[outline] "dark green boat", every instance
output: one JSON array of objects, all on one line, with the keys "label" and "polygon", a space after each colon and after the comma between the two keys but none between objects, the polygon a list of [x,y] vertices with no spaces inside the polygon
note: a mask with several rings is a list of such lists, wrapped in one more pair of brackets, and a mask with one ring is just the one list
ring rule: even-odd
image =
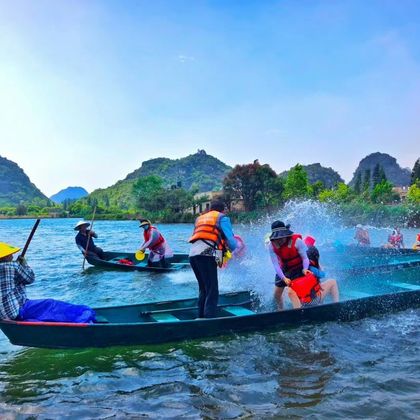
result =
[{"label": "dark green boat", "polygon": [[147,260],[147,253],[142,261],[137,260],[134,253],[120,252],[104,252],[104,258],[100,259],[91,255],[86,257],[89,264],[99,267],[109,269],[115,269],[129,271],[141,271],[164,272],[176,271],[181,269],[190,267],[188,256],[188,254],[177,253],[171,258],[165,259],[165,266],[161,266],[158,262],[149,267]]},{"label": "dark green boat", "polygon": [[381,314],[420,307],[420,281],[418,268],[410,268],[412,278],[404,276],[404,280],[400,281],[390,278],[380,285],[381,291],[377,291],[364,281],[353,291],[344,282],[340,289],[342,301],[338,303],[332,303],[298,309],[292,309],[279,312],[262,306],[257,298],[248,292],[240,292],[221,295],[216,319],[197,319],[197,299],[189,299],[124,306],[96,308],[98,323],[87,324],[42,322],[0,321],[0,328],[13,344],[36,347],[59,348],[101,347],[123,345],[135,345],[159,343],[214,336],[236,332],[259,330],[281,326],[295,326],[303,323],[333,321],[349,321],[377,314]]}]

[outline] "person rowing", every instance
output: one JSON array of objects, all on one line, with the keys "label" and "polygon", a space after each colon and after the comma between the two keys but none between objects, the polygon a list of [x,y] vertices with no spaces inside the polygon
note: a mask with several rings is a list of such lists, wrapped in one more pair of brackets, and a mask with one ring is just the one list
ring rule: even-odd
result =
[{"label": "person rowing", "polygon": [[75,240],[76,244],[81,251],[84,256],[85,254],[95,256],[101,259],[105,258],[104,257],[104,251],[99,247],[95,245],[93,239],[98,237],[96,233],[92,230],[87,228],[92,224],[90,222],[84,221],[80,221],[75,225],[74,230],[78,231]]}]

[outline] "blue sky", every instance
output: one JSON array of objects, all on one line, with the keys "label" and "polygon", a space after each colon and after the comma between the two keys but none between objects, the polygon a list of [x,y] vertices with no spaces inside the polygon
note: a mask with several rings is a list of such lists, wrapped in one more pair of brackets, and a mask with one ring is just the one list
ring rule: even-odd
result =
[{"label": "blue sky", "polygon": [[297,163],[308,164],[317,162],[334,168],[348,182],[360,160],[369,153],[380,151],[393,155],[402,166],[411,168],[420,154],[420,2],[413,0],[350,1],[316,0],[275,1],[262,0],[222,1],[34,0],[0,0],[0,155],[16,162],[45,194],[50,195],[65,187],[79,185],[90,191],[111,185],[139,167],[142,161],[156,157],[179,158],[203,149],[230,165],[248,163],[257,158],[280,172]]}]

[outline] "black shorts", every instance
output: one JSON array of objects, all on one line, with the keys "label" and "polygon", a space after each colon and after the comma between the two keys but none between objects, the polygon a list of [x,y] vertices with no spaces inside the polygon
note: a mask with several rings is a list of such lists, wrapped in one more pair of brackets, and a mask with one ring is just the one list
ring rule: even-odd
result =
[{"label": "black shorts", "polygon": [[276,273],[275,280],[275,286],[278,287],[283,288],[287,287],[287,286],[284,280],[280,279],[278,275]]}]

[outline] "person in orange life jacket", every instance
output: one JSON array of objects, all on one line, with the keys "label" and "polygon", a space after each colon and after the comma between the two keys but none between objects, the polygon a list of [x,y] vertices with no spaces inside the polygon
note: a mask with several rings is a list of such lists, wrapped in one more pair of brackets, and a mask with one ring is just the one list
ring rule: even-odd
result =
[{"label": "person in orange life jacket", "polygon": [[211,202],[209,211],[196,218],[194,231],[189,241],[192,244],[189,255],[189,260],[197,280],[199,286],[198,313],[198,318],[211,318],[216,316],[219,293],[218,288],[218,281],[217,266],[221,267],[223,256],[223,252],[228,249],[233,252],[237,247],[237,241],[234,236],[230,220],[224,213],[225,207],[224,203],[220,200],[216,200]]},{"label": "person in orange life jacket", "polygon": [[143,229],[143,238],[144,240],[139,249],[139,251],[145,251],[145,249],[149,249],[148,262],[148,266],[159,265],[165,268],[167,265],[166,258],[171,258],[173,255],[173,253],[167,242],[162,235],[155,226],[152,226],[150,221],[146,219],[139,219],[140,224],[139,227]]},{"label": "person in orange life jacket", "polygon": [[[325,278],[326,274],[321,268],[319,261],[320,255],[318,250],[315,246],[315,240],[312,236],[307,236],[304,240],[304,242],[307,247],[307,255],[309,259],[309,270],[316,276],[318,280]],[[329,279],[321,282],[321,292],[320,301],[322,302],[327,295],[331,295],[333,302],[339,302],[339,294],[338,287],[337,283],[335,279]]]},{"label": "person in orange life jacket", "polygon": [[356,230],[354,238],[357,242],[357,246],[367,247],[370,246],[370,239],[369,234],[367,230],[363,228],[361,224],[356,225]]},{"label": "person in orange life jacket", "polygon": [[283,293],[285,288],[288,287],[288,295],[294,308],[301,307],[300,299],[294,290],[290,287],[293,280],[310,274],[309,267],[309,260],[306,253],[306,247],[302,240],[301,235],[295,234],[289,229],[291,225],[286,225],[281,221],[274,221],[271,226],[270,242],[268,246],[270,257],[276,272],[274,296],[277,304],[278,310],[283,310]]},{"label": "person in orange life jacket", "polygon": [[84,255],[87,247],[87,253],[98,257],[103,260],[104,255],[104,251],[99,247],[95,245],[93,239],[98,237],[96,233],[92,230],[89,230],[90,223],[85,221],[79,221],[74,228],[78,233],[75,238],[76,244]]}]

